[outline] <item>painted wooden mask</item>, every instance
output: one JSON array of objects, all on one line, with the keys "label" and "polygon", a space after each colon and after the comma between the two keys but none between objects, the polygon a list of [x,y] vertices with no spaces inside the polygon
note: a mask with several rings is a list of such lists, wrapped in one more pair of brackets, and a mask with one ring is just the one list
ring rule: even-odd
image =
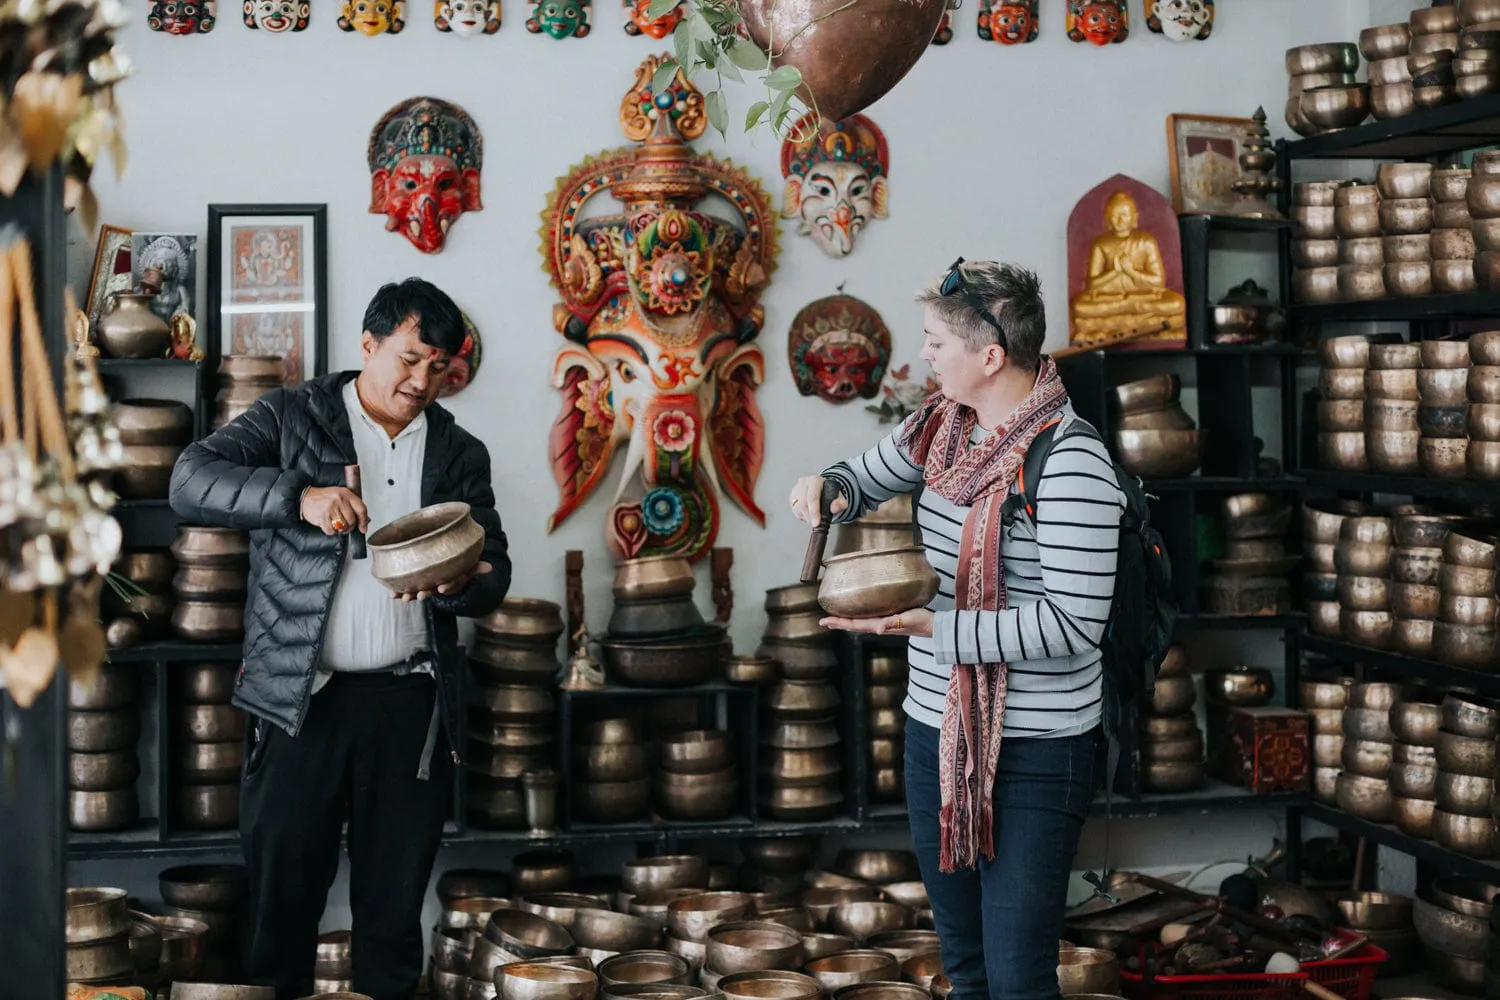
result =
[{"label": "painted wooden mask", "polygon": [[531,6],[531,14],[526,23],[527,30],[533,33],[544,33],[558,40],[570,37],[584,38],[591,32],[591,0],[540,0]]},{"label": "painted wooden mask", "polygon": [[1036,40],[1039,33],[1039,0],[981,0],[978,17],[978,33],[981,38],[1005,45],[1025,44]]},{"label": "painted wooden mask", "polygon": [[467,113],[455,104],[434,98],[420,97],[403,102],[386,113],[372,131],[368,149],[368,163],[371,174],[371,213],[387,215],[386,230],[399,232],[424,253],[441,252],[450,227],[464,212],[481,210],[480,175],[482,164],[482,141],[479,129]]},{"label": "painted wooden mask", "polygon": [[853,296],[839,294],[817,300],[804,307],[792,321],[788,344],[788,360],[799,392],[805,396],[816,395],[832,403],[842,403],[858,397],[869,399],[877,396],[890,359],[892,338],[878,311]]},{"label": "painted wooden mask", "polygon": [[624,29],[626,33],[635,36],[643,34],[654,39],[662,39],[672,34],[684,16],[681,4],[661,16],[653,19],[650,15],[652,0],[622,0],[625,16]]},{"label": "painted wooden mask", "polygon": [[346,32],[358,32],[369,37],[385,34],[398,34],[405,28],[405,0],[344,0],[337,23],[340,29]]},{"label": "painted wooden mask", "polygon": [[217,9],[217,0],[153,0],[148,17],[148,25],[152,30],[174,35],[191,35],[210,32],[216,23]]},{"label": "painted wooden mask", "polygon": [[434,0],[434,23],[437,30],[467,37],[493,34],[499,31],[501,24],[501,0]]},{"label": "painted wooden mask", "polygon": [[1148,14],[1147,25],[1150,31],[1163,35],[1168,39],[1175,42],[1206,39],[1211,35],[1215,11],[1214,0],[1144,0]]},{"label": "painted wooden mask", "polygon": [[310,21],[310,0],[244,0],[242,10],[244,25],[254,30],[262,30],[272,33],[303,31]]},{"label": "painted wooden mask", "polygon": [[811,132],[809,115],[798,122],[782,145],[781,162],[785,182],[782,217],[800,219],[799,233],[811,236],[827,255],[838,258],[852,253],[857,235],[872,219],[887,218],[889,157],[884,134],[869,117],[858,114],[837,122],[824,121],[816,132]]},{"label": "painted wooden mask", "polygon": [[1102,46],[1125,41],[1129,33],[1128,0],[1068,0],[1067,28],[1068,37],[1075,42],[1087,41],[1097,46]]}]

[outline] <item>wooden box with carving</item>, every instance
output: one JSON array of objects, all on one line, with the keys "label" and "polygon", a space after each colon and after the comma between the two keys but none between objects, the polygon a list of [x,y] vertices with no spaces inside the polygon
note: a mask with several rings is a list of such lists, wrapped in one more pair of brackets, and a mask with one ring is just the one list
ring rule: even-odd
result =
[{"label": "wooden box with carving", "polygon": [[1217,756],[1219,777],[1230,783],[1242,786],[1257,794],[1266,794],[1278,791],[1307,791],[1310,787],[1311,765],[1311,718],[1306,712],[1276,707],[1228,708],[1223,747]]}]

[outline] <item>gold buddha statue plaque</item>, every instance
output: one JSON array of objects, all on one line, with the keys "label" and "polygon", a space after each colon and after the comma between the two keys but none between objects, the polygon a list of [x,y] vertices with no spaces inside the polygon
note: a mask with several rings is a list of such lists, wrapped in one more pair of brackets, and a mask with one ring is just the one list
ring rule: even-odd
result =
[{"label": "gold buddha statue plaque", "polygon": [[1089,192],[1078,202],[1069,218],[1068,233],[1070,343],[1076,346],[1103,347],[1123,339],[1122,347],[1161,347],[1164,343],[1185,345],[1187,337],[1180,240],[1176,216],[1166,198],[1132,178],[1117,174]]}]

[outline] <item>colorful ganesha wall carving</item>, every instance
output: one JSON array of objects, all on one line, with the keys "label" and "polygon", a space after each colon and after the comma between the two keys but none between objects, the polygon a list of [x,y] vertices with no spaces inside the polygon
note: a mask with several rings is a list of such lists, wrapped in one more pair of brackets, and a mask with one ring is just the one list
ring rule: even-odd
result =
[{"label": "colorful ganesha wall carving", "polygon": [[814,301],[803,308],[792,321],[788,343],[788,360],[799,392],[805,396],[816,395],[832,403],[843,403],[858,397],[869,399],[878,395],[891,356],[891,335],[881,316],[872,306],[853,296],[839,294]]},{"label": "colorful ganesha wall carving", "polygon": [[442,250],[450,227],[464,212],[481,211],[480,178],[482,163],[482,141],[479,129],[467,113],[455,104],[428,96],[410,99],[390,109],[372,131],[367,153],[371,179],[371,214],[387,215],[386,230],[399,232],[421,251],[432,254]]},{"label": "colorful ganesha wall carving", "polygon": [[827,255],[836,258],[847,256],[854,248],[856,237],[871,219],[887,217],[889,157],[885,135],[873,121],[860,113],[838,122],[825,121],[813,132],[809,115],[799,120],[782,146],[781,167],[785,180],[782,217],[801,219],[797,232],[811,236]]},{"label": "colorful ganesha wall carving", "polygon": [[[619,558],[674,553],[697,559],[713,545],[720,523],[720,490],[762,526],[765,520],[752,495],[762,464],[764,429],[754,394],[764,377],[764,356],[754,342],[764,321],[758,299],[776,264],[776,222],[768,194],[744,170],[689,147],[707,127],[703,95],[679,72],[665,92],[653,93],[652,78],[665,55],[641,63],[633,86],[621,102],[620,119],[626,137],[639,144],[588,158],[559,180],[541,217],[544,266],[563,299],[554,309],[554,327],[571,342],[554,358],[553,382],[563,395],[563,408],[553,427],[548,455],[562,495],[548,530],[564,522],[600,486],[618,449],[625,450],[624,467],[606,521],[606,541]],[[588,201],[607,191],[623,205],[617,214],[583,216]],[[728,202],[737,216],[726,220],[698,210],[698,203],[712,194]]]}]

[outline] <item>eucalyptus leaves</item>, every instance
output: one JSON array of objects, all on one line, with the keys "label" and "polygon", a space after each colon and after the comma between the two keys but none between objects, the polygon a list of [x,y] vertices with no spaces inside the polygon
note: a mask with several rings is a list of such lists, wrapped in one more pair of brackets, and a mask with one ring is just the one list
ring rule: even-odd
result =
[{"label": "eucalyptus leaves", "polygon": [[[652,90],[657,93],[668,87],[679,68],[690,78],[700,70],[715,72],[718,86],[703,89],[708,123],[727,139],[728,111],[722,88],[725,76],[736,82],[745,82],[741,71],[764,72],[765,97],[753,103],[745,116],[744,129],[747,133],[765,122],[778,137],[784,137],[788,122],[797,122],[803,101],[794,93],[803,82],[802,73],[794,66],[774,66],[774,44],[769,55],[743,35],[743,27],[736,0],[652,0],[648,16],[654,18],[664,16],[682,4],[683,18],[672,34],[676,57],[663,62],[653,77]],[[811,127],[817,128],[816,113]],[[792,106],[796,97],[799,107]]]}]

